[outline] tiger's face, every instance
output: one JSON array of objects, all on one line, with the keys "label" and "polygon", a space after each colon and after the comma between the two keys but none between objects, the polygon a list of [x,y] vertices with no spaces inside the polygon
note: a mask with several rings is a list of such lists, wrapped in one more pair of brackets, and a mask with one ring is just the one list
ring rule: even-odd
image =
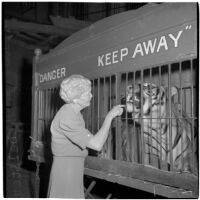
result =
[{"label": "tiger's face", "polygon": [[[135,121],[139,121],[139,120],[142,116],[146,118],[154,117],[158,118],[162,117],[166,114],[167,90],[162,86],[158,86],[152,83],[143,83],[145,84],[129,85],[127,86],[126,95],[126,108],[128,113],[132,113],[132,116]],[[175,88],[172,88],[171,93],[172,91],[171,96],[172,96],[177,93],[177,89],[175,92]]]}]

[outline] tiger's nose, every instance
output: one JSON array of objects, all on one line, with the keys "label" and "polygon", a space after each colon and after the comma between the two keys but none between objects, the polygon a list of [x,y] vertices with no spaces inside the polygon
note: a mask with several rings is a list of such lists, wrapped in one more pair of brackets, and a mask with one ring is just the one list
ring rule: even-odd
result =
[{"label": "tiger's nose", "polygon": [[124,105],[126,104],[126,97],[122,97],[124,98],[121,98],[121,104]]},{"label": "tiger's nose", "polygon": [[137,100],[134,101],[134,106],[137,108],[141,108],[141,102]]}]

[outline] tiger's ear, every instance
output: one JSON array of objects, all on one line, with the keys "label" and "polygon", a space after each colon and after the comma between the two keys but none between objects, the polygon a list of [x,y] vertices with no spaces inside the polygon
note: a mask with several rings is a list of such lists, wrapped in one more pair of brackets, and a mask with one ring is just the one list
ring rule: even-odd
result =
[{"label": "tiger's ear", "polygon": [[174,95],[178,94],[178,90],[177,87],[173,86],[171,88],[171,97],[176,96]]},{"label": "tiger's ear", "polygon": [[171,89],[171,99],[173,103],[178,102],[178,88],[174,86],[172,86]]},{"label": "tiger's ear", "polygon": [[[178,99],[177,98],[179,97],[175,95],[178,95],[178,88],[174,86],[173,85],[170,89],[171,94],[170,95],[173,101],[174,98]],[[165,91],[168,97],[169,97],[169,92],[168,87],[165,87]]]}]

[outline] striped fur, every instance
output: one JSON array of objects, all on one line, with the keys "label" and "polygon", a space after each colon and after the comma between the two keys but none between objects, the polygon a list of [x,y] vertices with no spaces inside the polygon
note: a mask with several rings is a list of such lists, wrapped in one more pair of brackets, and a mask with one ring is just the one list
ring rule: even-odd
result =
[{"label": "striped fur", "polygon": [[[139,149],[144,151],[144,164],[151,165],[161,168],[166,164],[167,168],[171,167],[171,169],[178,171],[191,171],[192,166],[191,162],[192,152],[192,136],[191,125],[186,119],[184,115],[185,113],[180,109],[179,105],[174,102],[174,98],[178,93],[177,87],[171,87],[171,90],[169,92],[166,87],[161,86],[159,87],[152,83],[144,83],[143,85],[139,84],[134,86],[130,85],[127,87],[126,96],[126,106],[127,112],[132,114],[132,118],[134,122],[140,126],[140,133],[143,132],[143,134],[140,134],[140,140],[144,142],[143,149],[142,147]],[[169,103],[170,101],[171,108],[170,110]],[[130,130],[130,124],[128,129]],[[170,96],[170,99],[167,97]]]}]

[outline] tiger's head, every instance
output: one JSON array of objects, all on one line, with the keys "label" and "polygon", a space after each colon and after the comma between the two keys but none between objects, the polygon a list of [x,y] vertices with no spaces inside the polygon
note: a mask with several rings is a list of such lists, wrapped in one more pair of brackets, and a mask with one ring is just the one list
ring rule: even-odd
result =
[{"label": "tiger's head", "polygon": [[[144,84],[129,85],[127,86],[126,93],[126,109],[128,113],[132,113],[132,117],[136,120],[134,121],[139,121],[139,119],[142,115],[145,117],[156,117],[156,118],[160,117],[164,117],[166,115],[168,96],[168,91],[166,87],[160,86],[160,87],[152,83],[142,83]],[[171,98],[178,93],[178,91],[176,87],[171,87]]]}]

